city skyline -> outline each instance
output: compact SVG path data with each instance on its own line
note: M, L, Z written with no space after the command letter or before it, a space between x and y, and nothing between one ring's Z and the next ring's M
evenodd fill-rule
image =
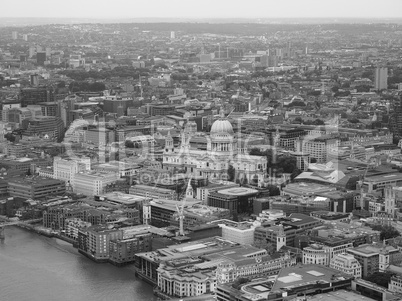
M36 1L33 6L31 1L21 0L17 10L11 2L2 3L2 9L0 13L0 18L99 18L103 19L118 18L184 18L188 19L211 18L338 18L402 18L402 2L397 0L383 0L379 6L377 2L358 0L353 1L339 0L335 5L326 1L308 0L302 1L292 0L285 2L280 2L268 0L249 0L247 5L243 2L236 2L224 0L218 1L206 0L202 2L175 0L169 1L155 0L146 2L134 3L124 0L115 0L112 5L104 0L99 1L91 0L83 1L73 0L66 2L43 0Z

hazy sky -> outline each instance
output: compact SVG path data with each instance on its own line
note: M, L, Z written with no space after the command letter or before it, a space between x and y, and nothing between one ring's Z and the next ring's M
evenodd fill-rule
M162 17L167 18L261 18L265 17L269 18L276 17L280 18L327 17L391 18L402 18L402 0L285 0L162 0L19 0L15 1L5 0L0 0L0 17L55 17L130 18Z

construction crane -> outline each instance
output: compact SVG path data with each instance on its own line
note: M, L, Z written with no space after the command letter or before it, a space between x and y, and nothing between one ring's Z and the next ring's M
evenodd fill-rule
M180 221L179 222L179 236L183 236L185 235L184 230L184 210L186 203L187 198L187 194L186 192L186 196L182 199L180 206L179 204L176 204L176 209L177 211L176 216L177 214L176 220ZM192 177L190 177L188 183L186 191L187 192L189 188L189 186L192 190L191 185L191 181Z

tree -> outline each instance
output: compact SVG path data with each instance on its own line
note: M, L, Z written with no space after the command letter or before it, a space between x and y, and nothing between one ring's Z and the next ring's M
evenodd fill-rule
M228 180L231 181L233 181L235 178L235 174L236 172L233 166L231 165L229 165L227 172L228 176Z
M130 148L134 148L134 143L130 140L126 140L125 143L125 147Z
M392 276L394 275L393 273L386 271L388 272L376 272L366 278L365 280L369 281L383 287L388 288L388 285Z
M4 135L4 139L5 137L8 141L12 142L15 142L16 138L12 133L8 133Z
M335 93L339 91L339 87L337 86L335 86L331 88L331 91Z
M267 188L269 192L269 196L276 196L280 195L280 190L277 186L273 185L268 185Z
M232 287L238 290L241 286L242 285L249 282L249 279L248 278L240 277L238 278L233 282Z
M303 120L300 116L299 116L295 118L294 121L295 122L300 123L300 124L305 122Z
M57 87L59 88L63 88L66 87L66 83L63 81L61 81L57 83Z
M257 156L262 156L265 154L259 150L261 149L256 148L252 148L249 152L250 155Z
M359 119L358 119L354 117L355 118L349 119L348 118L348 122L353 123L355 124L360 122Z
M292 172L290 177L292 181L299 175L303 172L299 169L297 168Z
M380 231L380 240L388 239L400 236L400 233L394 227L385 225L386 226L380 225L375 225L371 227L373 230Z

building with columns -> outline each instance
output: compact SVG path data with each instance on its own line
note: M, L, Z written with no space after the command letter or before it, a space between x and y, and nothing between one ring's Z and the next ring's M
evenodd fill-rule
M253 181L261 185L267 170L267 159L263 156L255 156L249 155L246 151L247 148L240 148L231 124L222 114L221 117L212 124L210 134L206 137L207 141L207 150L201 150L191 147L190 142L191 138L198 135L202 135L202 133L197 133L197 128L195 122L188 121L184 129L181 134L181 147L175 148L173 143L173 139L169 133L167 137L163 157L163 168L169 170L184 170L193 174L213 179L225 180L229 178L228 170L231 165L238 180L247 179L247 182Z

